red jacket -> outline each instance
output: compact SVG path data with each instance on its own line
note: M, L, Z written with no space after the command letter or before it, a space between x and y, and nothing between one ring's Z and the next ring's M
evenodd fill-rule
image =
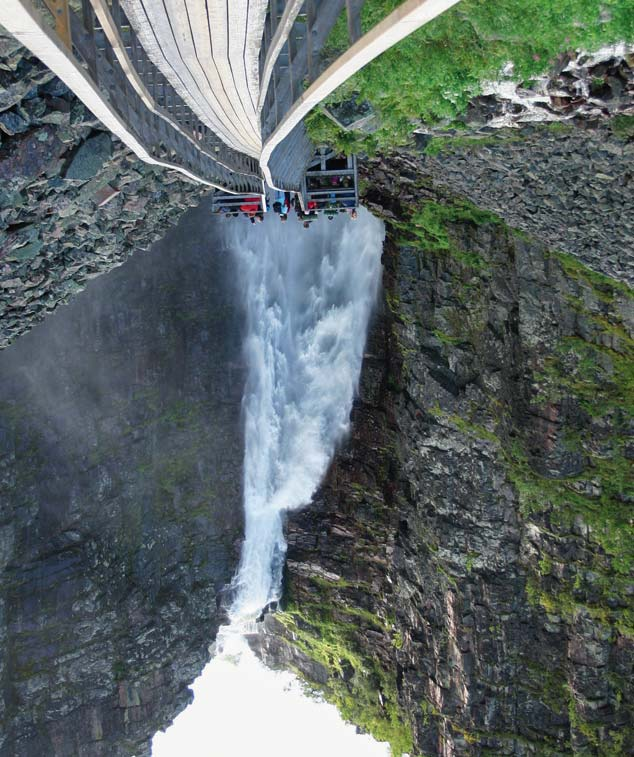
M257 204L252 202L253 198L249 198L240 206L240 210L246 213L255 213L259 210L260 206L259 205L259 201L257 201Z

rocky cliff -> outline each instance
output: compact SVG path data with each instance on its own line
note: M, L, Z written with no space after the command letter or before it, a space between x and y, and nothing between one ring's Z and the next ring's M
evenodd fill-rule
M350 439L339 452L311 507L289 518L284 611L267 617L254 644L271 664L294 667L339 706L344 716L401 752L423 755L562 754L622 755L634 750L632 514L634 307L631 289L633 260L631 57L588 73L583 103L562 67L557 93L546 83L549 111L564 118L576 107L582 127L530 125L508 132L486 132L489 120L518 114L516 99L475 102L469 118L484 117L478 135L419 136L420 151L366 163L365 202L387 222L384 293L368 342ZM0 755L144 755L153 731L167 724L188 700L187 685L201 668L221 617L219 594L234 570L240 535L240 397L243 377L234 300L223 260L209 254L204 204L188 220L188 234L170 234L160 248L101 279L0 357ZM106 133L65 87L10 38L0 34L0 347L4 347L97 276L155 240L201 192L173 175L141 164Z
M0 350L80 290L93 278L124 262L132 251L145 250L175 223L186 208L198 204L206 189L185 181L176 173L143 163L108 132L57 77L0 27Z
M423 755L542 754L628 754L634 749L632 666L634 662L632 527L634 435L633 407L634 297L627 285L596 272L439 187L417 157L397 156L367 166L366 202L388 222L383 300L369 339L351 437L337 457L311 507L289 517L285 612L268 616L254 644L268 662L293 667L340 708L345 717L392 744L393 752Z
M491 210L512 226L534 236L552 249L570 253L593 269L634 286L634 213L632 159L634 155L634 116L629 127L621 130L616 120L587 129L576 128L568 124L536 124L466 137L433 138L424 145L424 156L419 170L433 177L436 182L485 209Z
M236 569L242 529L241 476L243 443L240 413L243 378L240 325L228 256L220 247L206 206L193 211L150 253L135 255L122 267L91 282L84 291L0 355L0 756L5 757L147 755L153 732L166 726L192 697L187 686L201 671L222 616L219 596Z

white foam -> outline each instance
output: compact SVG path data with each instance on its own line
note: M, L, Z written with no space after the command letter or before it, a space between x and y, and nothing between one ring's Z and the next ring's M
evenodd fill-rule
M284 225L275 217L268 217L264 224L231 223L230 245L235 251L247 317L245 356L249 368L244 400L245 432L244 484L245 540L235 584L236 594L230 613L233 621L259 613L268 602L279 598L282 569L286 547L283 535L284 512L306 506L325 473L336 447L349 429L349 416L361 366L369 319L380 282L383 225L363 208L354 222L344 213L330 221L323 217L306 229L292 218Z

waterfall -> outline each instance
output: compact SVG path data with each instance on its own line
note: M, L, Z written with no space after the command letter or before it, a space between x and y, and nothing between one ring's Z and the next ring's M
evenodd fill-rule
M279 598L286 547L283 532L284 513L307 504L320 482L338 444L349 430L349 415L360 372L369 319L380 282L380 258L384 233L382 223L361 208L355 222L342 213L332 221L323 218L306 230L292 219L284 224L272 215L262 224L231 223L227 228L228 242L237 259L238 280L246 312L245 356L248 372L243 405L245 427L244 488L245 534L240 564L234 582L230 616L233 625L254 618L270 602Z
M338 444L349 430L349 416L359 377L369 320L379 287L383 225L361 208L356 222L342 215L329 222L324 218L305 229L291 218L285 225L271 215L258 225L230 221L225 224L226 246L236 256L238 288L243 298L246 317L245 356L248 370L243 405L245 429L244 483L245 531L241 560L234 582L229 625L221 628L216 639L216 654L193 685L195 702L177 717L169 731L156 734L153 743L153 757L206 757L210 753L227 755L268 754L269 740L274 739L274 753L282 757L299 754L315 757L325 754L345 754L351 757L387 757L390 748L344 724L333 706L306 697L300 682L289 673L271 672L257 660L244 635L253 629L255 619L268 603L279 598L286 547L283 531L284 512L306 505L320 482Z

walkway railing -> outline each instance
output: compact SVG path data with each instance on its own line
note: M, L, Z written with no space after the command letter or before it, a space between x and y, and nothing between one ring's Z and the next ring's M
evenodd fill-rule
M262 181L256 160L229 148L203 124L181 99L146 55L117 0L79 0L69 7L68 0L44 0L51 14L47 18L27 0L0 0L0 22L37 55L81 97L89 108L142 159L173 168L200 182L232 192L263 193Z
M260 163L266 182L274 186L276 181L284 183L289 169L282 160L284 141L296 138L298 126L309 112L349 78L380 54L457 3L460 0L406 0L372 29L353 43L347 51L320 73L318 65L308 63L315 60L344 4L347 4L349 33L354 36L360 32L358 21L361 3L342 0L306 0L302 11L306 17L303 30L299 29L289 34L287 58L280 54L271 78L269 89L273 88L273 99L268 91L262 113L263 145ZM319 11L314 20L308 12L310 5L319 3ZM305 78L301 80L302 70Z
M357 208L359 203L358 190L358 173L356 156L339 155L335 152L319 148L311 160L302 182L302 204L304 208L329 215L333 215L340 212Z
M358 17L363 0L347 0L277 0L271 0L266 22L260 60L261 94L260 99L262 136L264 143L282 122L294 103L317 77L324 66L320 53L332 29L343 10ZM314 147L309 141L302 124L297 123L284 143L291 142L292 150L280 144L270 161L271 182L285 189L300 191L302 178L308 162L312 158Z

